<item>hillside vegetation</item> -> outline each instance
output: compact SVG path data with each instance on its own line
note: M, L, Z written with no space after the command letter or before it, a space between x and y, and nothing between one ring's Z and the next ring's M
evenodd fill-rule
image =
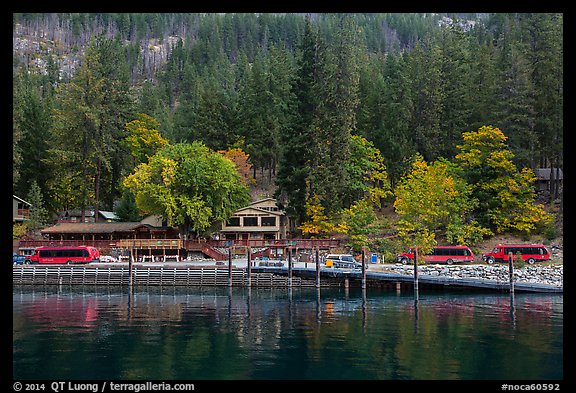
M554 240L562 230L562 190L558 179L551 179L547 193L535 195L533 168L563 168L563 15L550 13L520 14L168 14L161 13L87 14L54 14L13 14L13 183L15 195L35 198L36 206L43 209L33 226L46 224L50 215L67 208L115 210L124 203L134 205L138 214L163 211L168 215L181 208L167 184L191 186L170 175L181 170L181 162L170 155L175 145L196 143L225 155L235 163L244 186L252 188L252 196L274 195L299 228L298 236L347 236L355 247L380 233L380 247L388 247L386 238L429 245L441 241L477 244L492 236L510 233L527 239L539 236ZM209 188L191 190L184 214L168 221L210 231L217 214L206 208L215 199ZM164 199L146 203L141 189L128 186L126 179L151 163L163 168L162 176L146 178L147 185L165 190ZM382 219L382 211L392 208L398 220ZM493 145L481 135L496 135ZM192 212L203 212L201 225Z

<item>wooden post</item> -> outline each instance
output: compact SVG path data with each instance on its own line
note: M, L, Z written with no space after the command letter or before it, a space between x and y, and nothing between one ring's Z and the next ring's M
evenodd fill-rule
M509 287L510 293L513 293L514 291L514 282L513 273L514 275L513 266L513 255L511 251L509 254L508 260L509 264Z
M362 264L362 289L366 289L366 275L365 256L365 249L363 245L362 250L361 258Z
M418 289L418 260L417 262L418 249L416 246L414 249L414 289L417 293Z
M133 266L134 250L132 249L130 249L129 264L128 268L129 276L129 289L131 292L133 285L133 275L132 270L133 272Z
M320 286L320 268L319 251L317 247L315 252L316 264L316 288L319 288Z
M232 285L232 250L230 246L228 249L228 286L231 287Z
M247 286L250 287L251 285L251 248L248 244L247 249Z
M288 248L287 252L288 254L288 285L290 289L292 286L292 255L291 248Z

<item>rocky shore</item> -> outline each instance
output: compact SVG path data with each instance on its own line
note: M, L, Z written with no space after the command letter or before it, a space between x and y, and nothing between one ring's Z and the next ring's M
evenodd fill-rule
M509 282L509 276L508 265L435 265L418 266L418 275L445 276L457 279L482 279L505 282ZM559 287L563 287L563 265L538 266L528 266L518 269L514 269L514 282L520 282L546 284ZM396 264L394 265L382 265L382 271L393 273L408 275L413 275L414 271L412 265L406 265Z

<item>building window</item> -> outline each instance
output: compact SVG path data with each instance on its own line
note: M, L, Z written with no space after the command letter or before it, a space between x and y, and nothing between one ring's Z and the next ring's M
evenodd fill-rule
M244 217L243 220L243 226L258 226L258 217Z
M276 226L276 217L262 217L261 220L261 225L264 226Z
M226 225L229 226L240 226L240 218L238 217L231 217L228 221Z

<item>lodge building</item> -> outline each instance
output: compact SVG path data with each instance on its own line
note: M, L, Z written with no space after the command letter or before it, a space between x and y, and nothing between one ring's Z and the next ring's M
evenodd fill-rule
M284 257L290 247L293 251L310 250L316 247L326 248L337 246L336 241L303 239L298 241L287 239L288 218L277 206L274 198L264 198L236 211L228 221L221 224L221 230L211 239L184 239L180 236L178 228L162 225L161 219L148 217L140 222L114 222L104 221L96 222L71 219L73 213L61 218L56 224L41 231L44 240L21 240L13 245L14 251L18 253L18 249L54 245L91 245L97 247L103 255L109 255L125 257L129 250L135 254L138 260L166 260L170 258L178 260L187 259L194 255L222 260L227 259L227 249L233 245L236 254L246 252L246 247L251 247L253 259L261 256Z

